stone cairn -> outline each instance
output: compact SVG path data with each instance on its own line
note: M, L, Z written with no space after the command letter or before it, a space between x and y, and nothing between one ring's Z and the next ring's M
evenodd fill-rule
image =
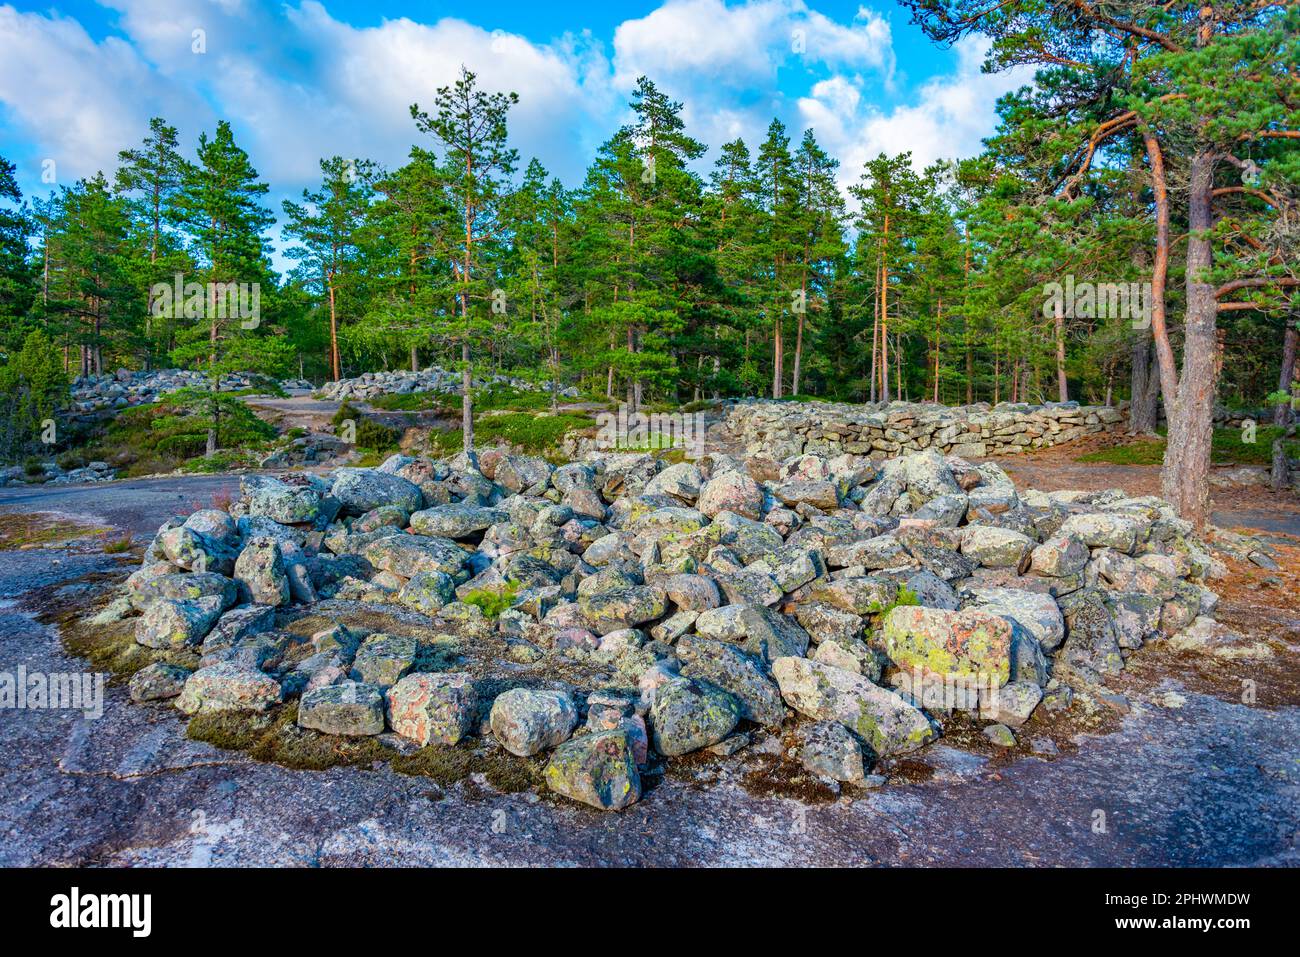
M164 395L185 388L208 389L209 379L204 371L174 369L131 372L124 368L98 376L78 377L72 384L70 414L93 414L109 409L118 409L155 402ZM221 378L221 391L236 391L254 387L261 380L250 373L228 373ZM310 388L310 384L302 380L287 380L279 384L286 390Z
M469 744L543 761L545 787L599 809L620 810L640 799L642 771L704 748L723 756L751 747L769 751L793 733L803 767L831 787L880 785L895 759L927 747L956 715L981 722L994 745L1010 745L1039 708L1057 712L1106 695L1104 683L1147 643L1178 639L1185 646L1235 640L1212 620L1217 598L1203 582L1223 569L1164 501L1122 492L1019 492L999 465L971 463L931 448L877 462L849 453L744 460L716 453L673 465L651 455L605 453L557 467L540 458L494 450L442 460L394 456L376 469L341 468L328 475L245 476L237 503L165 521L121 593L90 622L130 629L153 658L129 683L133 700L173 703L184 715L228 711L264 712L296 700L299 734L370 736L398 748ZM1089 410L1041 413L1065 430L1091 427ZM765 415L789 408L760 404Z
M985 404L957 407L907 403L870 404L804 403L749 399L732 405L725 418L725 427L750 451L783 457L805 452L829 455L848 453L881 457L934 448L947 454L970 457L1010 454L1066 443L1090 434L1123 429L1126 419L1121 409L1103 406L1082 406L1074 402L1037 405L1002 403L996 406Z
M338 401L348 399L364 400L384 395L429 392L448 394L458 394L462 386L461 373L436 367L430 367L418 372L400 370L364 373L360 376L326 383L316 394L321 399ZM473 387L506 386L525 391L550 391L550 383L535 383L504 375L494 375L473 380ZM561 397L574 398L579 394L575 387L562 387L557 391Z

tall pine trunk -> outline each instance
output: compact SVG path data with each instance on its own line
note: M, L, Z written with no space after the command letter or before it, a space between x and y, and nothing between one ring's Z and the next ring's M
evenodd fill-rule
M1212 193L1215 156L1203 150L1193 155L1189 164L1188 227L1186 267L1186 314L1182 371L1170 419L1162 476L1162 495L1174 505L1180 517L1202 528L1209 517L1208 477L1211 449L1213 402L1215 389L1217 304L1213 286L1206 281L1213 260L1209 230L1213 227Z
M1295 376L1297 356L1297 347L1300 342L1300 333L1297 329L1297 323L1300 319L1288 315L1285 328L1282 359L1279 377L1278 391L1290 393ZM1276 426L1286 426L1293 417L1290 401L1282 401L1275 407L1273 421Z

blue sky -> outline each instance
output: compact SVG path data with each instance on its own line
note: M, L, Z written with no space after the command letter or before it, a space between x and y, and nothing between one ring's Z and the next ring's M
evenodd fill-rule
M160 115L179 128L186 150L219 119L228 119L271 190L273 208L312 182L320 156L342 154L398 166L417 136L407 110L412 101L428 106L464 61L488 87L518 91L521 100L511 117L512 138L525 161L534 154L572 186L577 183L596 146L626 119L627 91L643 72L684 104L688 131L714 148L739 134L755 146L772 116L780 116L796 140L808 126L841 162L841 183L856 181L867 158L911 149L918 163L975 153L993 127L995 98L1026 78L981 75L978 43L942 50L929 42L895 3L836 0L661 0L564 5L507 0L478 4L384 0L68 0L54 3L0 2L0 153L18 164L19 183L28 195L48 193L42 169L64 184L114 166L116 153L142 139L150 116Z

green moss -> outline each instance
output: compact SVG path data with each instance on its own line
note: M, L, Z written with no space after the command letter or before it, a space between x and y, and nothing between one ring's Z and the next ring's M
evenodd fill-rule
M494 590L487 588L475 589L466 594L461 600L464 603L478 607L486 617L494 619L498 617L511 606L519 590L518 582L507 582L503 588Z
M502 749L484 749L480 743L467 740L455 746L430 745L406 755L392 757L391 766L398 773L427 777L445 789L473 774L482 774L490 785L499 791L513 793L532 790L543 783L544 760L537 758L521 758L510 754Z

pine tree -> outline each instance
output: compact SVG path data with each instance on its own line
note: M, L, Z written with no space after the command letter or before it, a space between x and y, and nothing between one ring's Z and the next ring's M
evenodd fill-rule
M166 319L161 329L153 328L154 306L151 293L156 284L169 282L177 272L186 272L191 265L176 230L181 218L179 202L187 164L179 152L177 130L156 116L149 121L149 134L138 149L120 151L114 191L129 198L138 253L130 268L132 282L144 292L146 354L145 365L150 365L157 335L164 350L171 348L175 330Z
M346 300L345 315L355 315L359 310L354 294L361 276L362 239L363 226L374 195L375 165L370 161L337 156L321 160L322 186L316 191L303 190L303 205L286 200L281 204L286 217L283 231L286 236L297 240L299 244L286 250L286 256L298 262L299 278L307 288L315 290L327 303L329 330L329 363L332 380L341 379L338 339L340 300Z
M177 205L198 270L195 278L202 286L203 306L196 310L187 310L184 318L198 320L178 331L178 345L172 352L173 362L203 364L208 370L213 422L208 434L207 455L212 457L218 449L220 408L219 394L222 375L234 371L275 372L287 369L293 346L274 334L261 314L263 291L273 291L264 233L275 220L261 202L269 187L262 183L246 152L236 144L229 123L220 121L213 135L200 134L196 164L187 164ZM181 304L173 301L169 306L173 313Z
M767 138L759 149L755 170L761 208L765 214L757 243L767 266L767 288L764 300L773 337L772 398L780 398L783 393L784 363L784 318L798 300L799 288L792 284L792 271L796 266L801 248L799 201L800 191L784 125L775 119L769 125Z
M1208 483L1214 399L1219 371L1218 314L1285 307L1286 293L1300 285L1279 248L1261 237L1294 214L1287 193L1300 179L1296 150L1300 135L1300 106L1292 96L1300 46L1300 9L1284 3L1120 3L1101 6L1022 0L990 6L978 0L903 0L933 39L948 43L973 33L992 39L987 66L993 70L1026 63L1041 66L1061 96L1051 105L1059 130L1057 158L1063 199L1077 197L1111 140L1140 135L1151 176L1155 238L1151 271L1151 323L1169 432L1162 475L1162 492L1182 516L1201 526L1208 518ZM1181 370L1175 355L1168 322L1167 288L1176 214L1186 216L1187 238L1182 256L1186 301ZM1170 197L1171 170L1180 192ZM1267 157L1263 172L1253 154Z
M32 224L22 200L22 195L14 176L15 166L0 155L0 204L11 204L12 208L0 205L0 348L7 352L18 348L23 341L28 315L35 297L35 280L29 259L27 241Z
M465 451L473 450L471 342L490 330L489 310L501 300L494 296L490 265L502 242L498 230L504 180L514 172L518 152L507 146L507 117L510 107L518 102L518 94L488 94L477 88L476 76L463 66L454 86L439 88L432 116L412 104L411 113L419 130L434 137L444 149L452 199L463 225L456 262L458 288L457 297L460 327L456 334L461 348L462 377L462 423Z

